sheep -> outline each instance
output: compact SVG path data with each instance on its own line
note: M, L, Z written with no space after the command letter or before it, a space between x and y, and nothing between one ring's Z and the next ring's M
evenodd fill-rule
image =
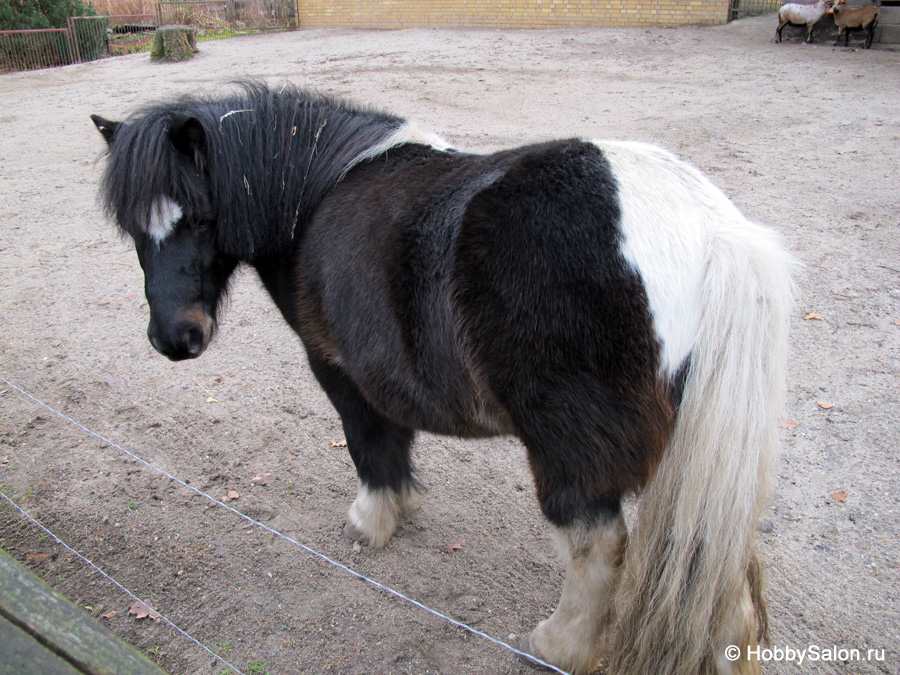
M778 12L779 23L776 33L776 43L780 43L783 28L787 25L806 25L808 31L807 44L811 43L813 27L822 19L829 7L833 4L833 0L818 0L815 5L805 4L789 3L782 6Z
M846 48L849 43L849 34L851 30L866 30L866 37L863 47L867 49L871 46L874 34L874 29L878 22L880 9L876 6L868 6L853 8L847 8L844 0L839 0L833 9L835 22L839 30L837 38L833 46L837 46L843 34Z

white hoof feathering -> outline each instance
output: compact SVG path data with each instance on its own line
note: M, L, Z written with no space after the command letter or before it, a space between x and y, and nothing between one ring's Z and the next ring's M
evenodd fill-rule
M414 492L408 489L398 493L389 488L371 489L362 484L359 489L357 496L350 508L344 534L349 538L375 548L380 548L385 546L398 527L399 519L404 510L410 506Z
M620 513L617 518L606 524L588 529L577 527L557 531L562 556L567 567L562 595L556 609L548 619L541 622L522 644L523 649L546 662L578 675L593 672L600 664L604 656L605 634L611 620L612 596L627 539L627 528Z

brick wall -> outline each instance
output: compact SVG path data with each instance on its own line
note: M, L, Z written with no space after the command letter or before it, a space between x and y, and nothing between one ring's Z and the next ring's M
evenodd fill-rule
M330 28L335 27L388 29L418 27L540 28L596 25L601 26L630 26L655 24L724 23L727 19L729 0L297 0L299 25L303 28Z

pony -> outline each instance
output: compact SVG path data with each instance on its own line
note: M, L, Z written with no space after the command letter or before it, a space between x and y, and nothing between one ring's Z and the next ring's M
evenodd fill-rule
M233 90L147 105L119 123L91 116L108 145L100 192L106 211L136 248L149 306L148 340L172 361L200 357L216 331L219 309L237 265L250 265L305 348L310 368L340 415L359 486L343 529L347 538L383 548L397 529L400 516L421 489L409 455L417 429L469 438L514 433L525 445L538 502L559 543L566 574L558 607L521 642L522 651L572 673L589 673L605 660L612 674L758 672L749 650L767 635L761 567L755 545L756 526L769 494L783 396L788 320L792 304L791 258L772 230L748 221L699 171L663 150L645 144L569 138L484 154L463 152L400 117L298 88L247 82ZM638 514L629 534L623 515L622 498L640 494ZM738 646L741 658L731 661L724 649Z

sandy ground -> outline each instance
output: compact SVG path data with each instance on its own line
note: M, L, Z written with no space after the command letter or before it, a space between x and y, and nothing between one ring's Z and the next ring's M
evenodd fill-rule
M537 506L522 447L510 437L475 442L422 435L415 452L427 498L385 551L356 550L339 534L357 483L342 440L340 421L308 372L304 354L251 273L238 279L216 343L196 362L173 364L154 352L145 338L147 311L136 255L103 218L95 202L103 143L87 117L93 112L118 119L146 101L197 91L240 76L292 82L359 99L417 120L466 150L481 151L566 135L637 139L663 144L702 168L750 218L778 227L803 263L802 298L794 318L783 455L773 503L759 532L769 571L773 645L785 649L819 648L819 661L768 663L767 673L900 673L900 488L897 440L900 340L900 215L900 53L877 44L869 51L773 42L775 18L771 15L714 27L518 31L412 30L393 32L309 31L206 42L191 63L151 65L146 54L51 70L0 76L0 376L114 443L102 442L0 382L0 489L72 546L245 673L531 673L505 650L380 591L217 506L121 453L118 444L215 497L240 493L230 505L308 546L499 639L516 641L553 609L563 574ZM0 545L95 616L117 614L100 620L174 674L225 673L227 666L161 622L129 616L131 599L3 503L0 507ZM274 474L267 485L251 480L264 472ZM0 654L0 672L16 672Z

